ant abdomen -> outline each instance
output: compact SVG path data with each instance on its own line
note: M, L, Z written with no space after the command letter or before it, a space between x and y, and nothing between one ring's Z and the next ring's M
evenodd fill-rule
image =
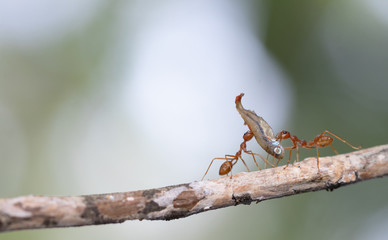
M219 171L219 175L226 175L232 170L233 166L232 162L230 161L225 161L220 167Z
M319 134L318 136L314 138L314 143L315 141L316 146L321 147L325 147L331 144L333 140L333 138L329 136L325 135L320 136Z

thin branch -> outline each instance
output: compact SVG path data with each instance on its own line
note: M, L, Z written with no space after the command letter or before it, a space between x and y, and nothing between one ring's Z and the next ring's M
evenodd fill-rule
M16 230L91 225L123 222L127 220L168 220L181 218L210 210L243 204L288 196L306 192L322 190L331 190L345 185L388 175L388 144L341 155L320 158L320 174L317 173L316 158L309 158L301 162L295 163L287 168L279 167L254 172L234 174L232 179L225 177L207 181L197 181L190 183L153 189L129 192L68 197L26 196L7 199L0 199L0 232Z

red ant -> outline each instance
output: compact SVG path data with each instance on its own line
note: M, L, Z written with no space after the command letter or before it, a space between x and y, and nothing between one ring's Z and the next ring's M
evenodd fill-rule
M233 166L237 163L238 159L242 159L241 160L249 172L249 168L247 166L247 165L241 156L242 152L242 151L248 154L252 155L254 161L258 169L262 170L261 169L258 164L255 158L255 154L256 155L260 157L267 163L267 160L265 159L260 155L251 151L246 149L246 142L251 140L252 139L254 135L251 131L247 131L243 136L244 141L240 144L240 150L234 155L225 155L225 157L221 158L213 158L210 164L201 180L202 181L208 172L214 160L226 160L220 167L219 171L219 175L225 175L230 174L228 173L232 171ZM232 179L232 174L231 177Z
M329 136L330 135L325 135L326 133L331 135L340 140L348 145L352 148L357 150L361 148L361 146L356 147L352 145L347 141L345 139L341 138L327 130L323 131L321 134L316 136L312 141L308 142L299 139L295 136L291 136L291 134L287 131L282 130L284 131L279 132L276 139L280 142L285 139L290 139L294 145L289 147L284 147L284 149L290 149L289 161L288 159L287 164L284 168L287 168L289 163L291 159L291 154L292 150L296 148L297 150L297 161L299 161L299 147L308 148L306 149L311 149L315 148L317 152L317 163L318 173L320 172L319 163L319 152L318 148L322 148L325 147L330 146L336 154L338 154L337 150L332 146L333 137ZM278 165L280 159L279 159L276 165Z

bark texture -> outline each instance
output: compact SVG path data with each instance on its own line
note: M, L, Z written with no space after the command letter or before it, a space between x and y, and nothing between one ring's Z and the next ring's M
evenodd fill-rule
M316 158L310 158L292 165L284 170L284 166L254 172L234 174L232 179L226 177L205 181L196 181L189 183L146 190L127 192L80 196L64 196L60 197L44 196L24 196L6 199L0 199L0 232L16 230L91 225L123 222L127 220L172 220L215 209L242 204L248 204L274 198L278 198L306 192L322 190L332 190L339 187L365 180L388 175L388 144L345 154L320 158L320 165L321 173L317 173Z

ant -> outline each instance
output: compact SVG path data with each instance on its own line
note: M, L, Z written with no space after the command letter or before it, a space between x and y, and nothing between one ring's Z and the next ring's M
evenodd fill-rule
M282 130L284 131L279 132L276 139L280 142L285 139L290 139L294 145L289 147L285 147L285 149L290 149L290 153L289 158L286 165L283 169L287 168L289 163L291 159L291 154L292 150L296 148L297 152L297 161L299 161L299 147L310 149L311 149L315 148L317 153L317 163L318 173L320 173L319 162L319 152L318 148L322 148L325 147L330 146L335 153L338 154L337 150L332 146L333 138L334 137L338 139L348 145L352 148L356 150L360 149L362 147L360 146L356 147L350 144L349 142L342 138L334 134L327 130L324 131L320 134L315 137L312 141L306 142L305 140L301 140L299 139L295 136L291 136L291 135L288 131ZM280 159L279 159L276 165L278 165ZM326 135L324 134L329 134L332 136Z
M262 156L258 154L246 149L246 142L250 141L253 137L254 136L252 132L251 131L247 131L243 136L244 141L240 144L240 148L239 151L237 151L235 155L225 155L225 157L221 158L216 158L212 159L212 160L204 175L201 180L202 181L208 172L214 160L225 160L225 161L220 167L219 171L219 175L225 175L230 174L228 173L232 171L233 166L237 163L238 159L242 159L241 160L249 172L249 169L247 165L241 156L242 152L242 151L248 154L252 155L254 161L257 167L261 170L255 158L255 155L259 156L266 162L267 162ZM230 177L232 178L232 173Z
M222 158L214 158L211 162L209 166L202 179L203 180L212 165L214 160L226 160L220 167L219 171L219 175L226 175L232 171L233 166L237 163L238 159L242 159L241 160L249 172L249 169L241 156L242 151L252 156L257 168L261 170L255 158L255 155L259 156L265 163L265 168L268 162L264 157L259 154L246 149L246 142L250 141L254 137L261 147L269 154L280 160L284 157L284 148L280 144L280 143L275 137L272 129L266 121L262 117L258 116L252 111L244 109L241 103L241 98L245 95L242 93L237 96L235 102L237 111L239 112L244 121L244 125L248 125L249 130L243 136L244 141L240 144L240 148L235 155L226 155ZM273 166L275 165L269 164Z

